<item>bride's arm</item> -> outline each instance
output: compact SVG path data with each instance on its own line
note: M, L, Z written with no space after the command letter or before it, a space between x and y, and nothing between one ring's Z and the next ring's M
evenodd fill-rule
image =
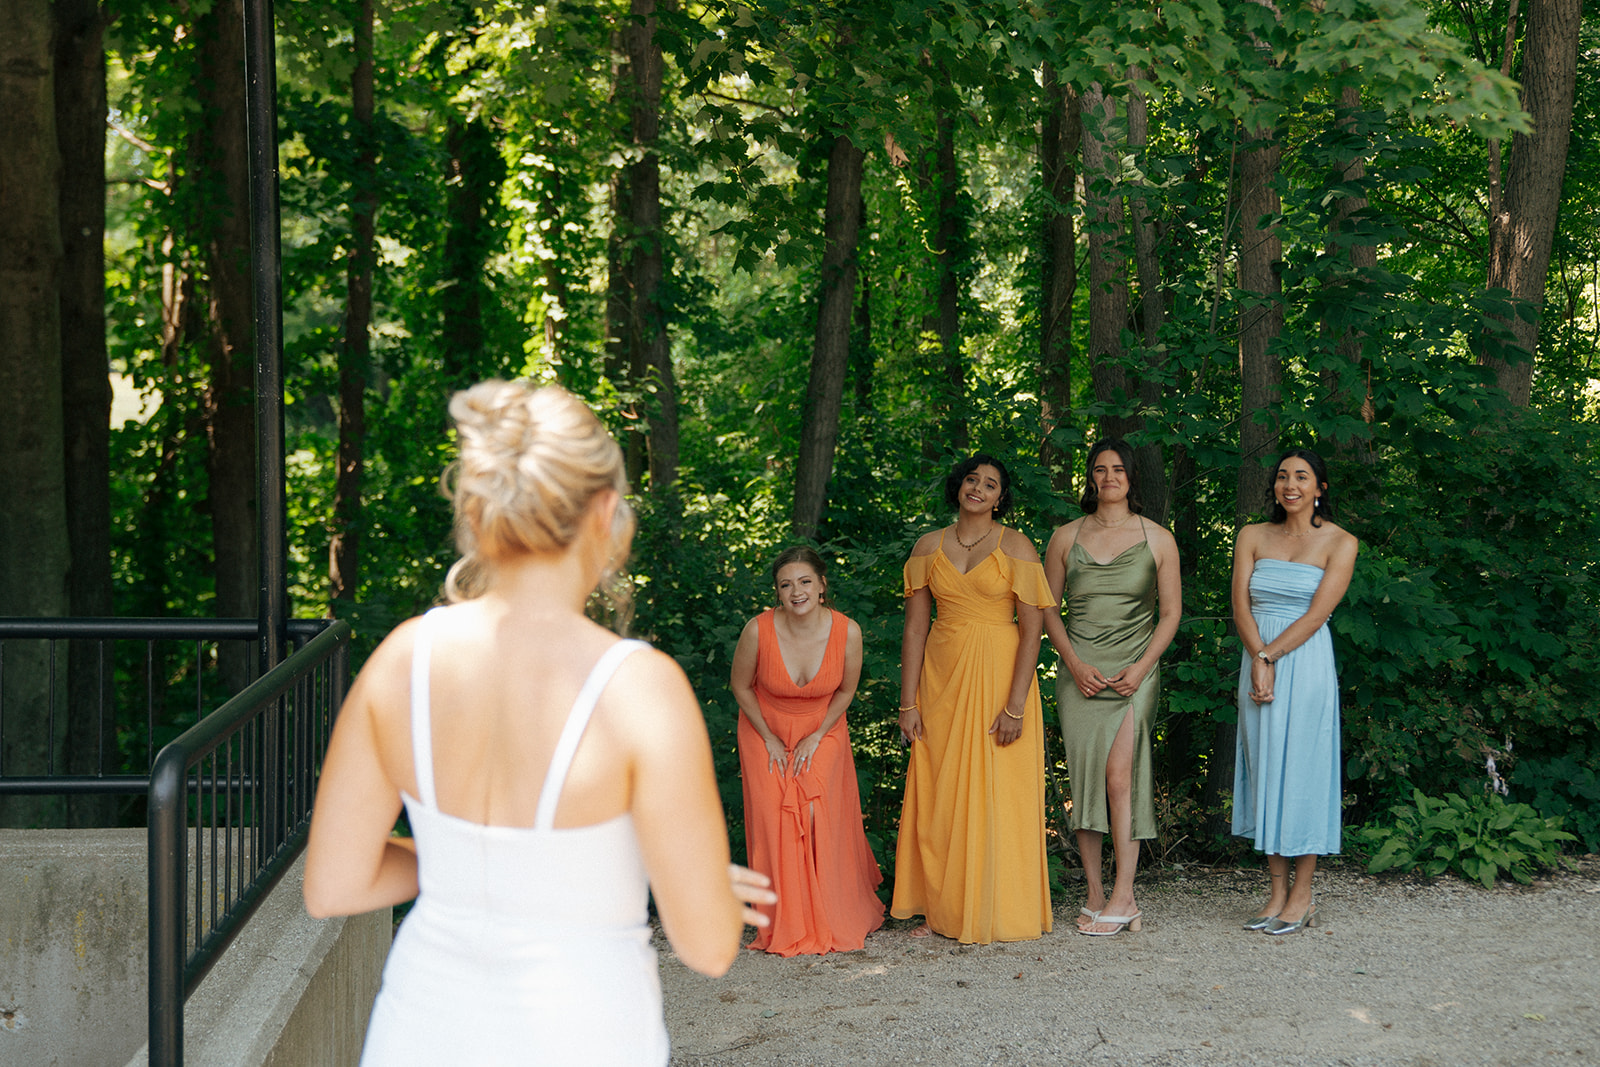
M626 659L606 700L631 702L626 731L634 780L630 808L663 929L682 963L694 970L714 977L726 972L739 951L747 901L770 903L774 895L750 886L745 874L730 866L727 832L702 713L684 674L667 655L652 651L638 653Z
M399 786L391 780L380 761L377 716L379 706L406 705L409 689L407 672L415 623L409 623L385 640L358 676L338 714L316 791L303 882L303 895L308 913L316 918L363 913L413 899L418 893L417 860L413 841L390 836L401 808Z

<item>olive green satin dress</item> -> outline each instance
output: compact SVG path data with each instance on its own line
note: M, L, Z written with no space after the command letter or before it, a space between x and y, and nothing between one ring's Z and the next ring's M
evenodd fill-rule
M1111 830L1106 795L1106 760L1118 730L1131 706L1135 739L1132 772L1131 837L1138 840L1156 837L1151 759L1151 729L1160 690L1159 664L1152 668L1131 697L1122 697L1108 686L1091 699L1083 696L1063 663L1057 677L1058 710L1067 754L1072 797L1070 827L1107 833ZM1099 564L1075 540L1068 550L1061 611L1076 656L1109 677L1138 659L1146 651L1155 628L1157 568L1147 540L1132 545L1108 563Z

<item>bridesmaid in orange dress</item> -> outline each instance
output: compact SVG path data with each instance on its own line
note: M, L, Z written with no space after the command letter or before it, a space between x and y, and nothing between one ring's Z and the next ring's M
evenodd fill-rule
M771 567L779 604L746 623L734 656L730 684L741 710L738 732L749 867L771 877L779 903L762 909L772 918L748 947L787 956L861 949L867 934L883 925L884 906L875 892L883 877L864 834L857 780L845 715L857 689L862 663L862 635L857 624L826 605L826 564L816 552L803 546L784 550Z

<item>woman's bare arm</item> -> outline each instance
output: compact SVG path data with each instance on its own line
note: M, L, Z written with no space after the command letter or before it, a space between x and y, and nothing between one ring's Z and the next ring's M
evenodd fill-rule
M1323 574L1306 613L1293 622L1271 641L1263 644L1271 660L1275 661L1303 644L1325 624L1344 597L1352 577L1359 546L1358 540L1346 531L1340 530L1323 569Z
M315 797L303 884L306 909L314 918L358 914L411 900L418 892L416 853L412 841L390 836L401 808L399 788L386 773L380 760L376 719L378 709L398 701L401 708L409 708L408 668L415 622L399 627L371 657L353 685L337 717Z
M1147 649L1139 659L1107 680L1118 695L1130 696L1137 690L1144 679L1155 667L1175 637L1182 618L1182 585L1180 561L1175 540L1169 532L1159 527L1152 527L1151 544L1157 570L1158 618Z
M754 685L758 659L759 637L759 621L752 618L744 628L734 654L730 675L730 686L738 706L762 740L768 756L767 764L769 773L775 770L782 774L788 767L788 754L782 742L773 732L764 719Z
M931 627L932 595L926 586L916 590L905 601L902 647L901 699L898 720L903 737L909 740L919 740L924 736L922 718L918 707L921 669L927 638Z
M630 809L663 928L679 959L694 971L713 976L724 974L738 953L744 920L741 900L730 881L729 847L708 737L700 708L681 669L667 655L653 651L634 654L625 660L605 699L609 711L621 704L627 709L614 720L624 724L634 780Z

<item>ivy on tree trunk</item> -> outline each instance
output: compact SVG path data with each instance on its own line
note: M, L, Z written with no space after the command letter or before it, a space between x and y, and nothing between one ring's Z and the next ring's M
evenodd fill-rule
M824 231L824 251L820 276L817 322L797 458L795 495L792 528L797 537L816 538L820 528L838 435L844 376L849 357L850 321L854 300L861 215L861 186L865 155L845 133L836 136L829 159Z

